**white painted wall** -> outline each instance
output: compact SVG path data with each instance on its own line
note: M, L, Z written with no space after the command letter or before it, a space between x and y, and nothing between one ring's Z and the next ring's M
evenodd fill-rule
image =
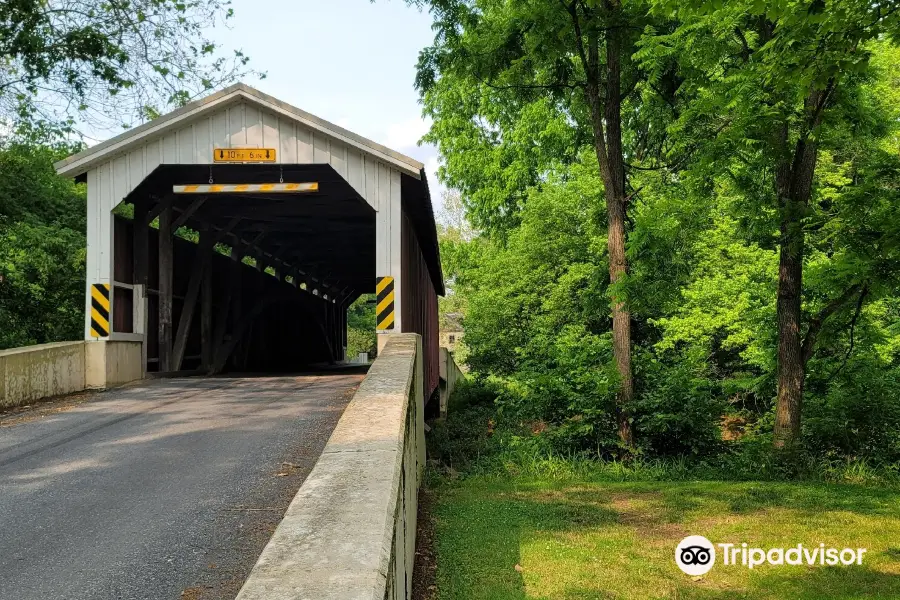
M402 295L401 254L402 203L401 194L401 173L383 165L379 172L379 185L375 192L377 200L375 207L377 211L376 222L376 278L390 276L394 277L394 328L392 332L403 332L401 320L402 311L401 302Z
M212 164L214 148L276 148L276 164L329 164L364 198L376 209L371 193L379 184L379 169L384 168L400 173L396 169L372 155L321 132L313 129L288 116L280 115L251 102L242 99L228 106L211 108L173 129L148 137L129 147L122 153L93 168L88 172L109 169L105 191L116 204L136 187L160 164Z

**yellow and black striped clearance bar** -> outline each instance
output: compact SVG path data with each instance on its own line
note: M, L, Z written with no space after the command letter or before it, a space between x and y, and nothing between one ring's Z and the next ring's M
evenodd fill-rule
M173 185L173 193L180 194L240 193L256 193L260 192L271 193L316 192L318 188L318 182L309 182L307 183L274 183L252 184L209 184L187 185Z
M377 298L376 315L376 330L381 331L392 330L394 326L394 281L393 277L387 276L377 278L376 285L376 294Z
M96 283L91 285L91 336L97 338L109 336L110 327L109 323L110 311L110 284Z

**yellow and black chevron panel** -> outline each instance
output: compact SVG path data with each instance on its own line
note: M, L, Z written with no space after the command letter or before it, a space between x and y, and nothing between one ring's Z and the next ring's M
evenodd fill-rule
M110 312L110 288L109 284L98 283L91 286L91 336L97 338L109 336L110 326L109 322Z
M389 276L377 278L376 285L377 304L376 305L376 330L381 331L392 330L394 326L394 278Z

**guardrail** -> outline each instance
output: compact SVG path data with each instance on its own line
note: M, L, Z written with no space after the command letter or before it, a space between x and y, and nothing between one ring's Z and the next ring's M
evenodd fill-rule
M19 406L48 397L82 391L86 389L100 389L142 378L141 342L129 341L75 341L43 344L0 351L0 409Z
M418 334L391 334L337 425L319 460L291 503L285 515L239 593L236 600L340 599L393 600L410 599L415 552L417 497L425 460L422 341Z

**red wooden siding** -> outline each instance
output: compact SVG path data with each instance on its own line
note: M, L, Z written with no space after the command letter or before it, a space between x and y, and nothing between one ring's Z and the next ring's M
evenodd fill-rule
M426 403L439 384L439 331L437 295L412 224L404 211L401 232L401 270L403 279L401 283L402 304L401 325L403 332L414 332L422 335L424 358L424 385Z

